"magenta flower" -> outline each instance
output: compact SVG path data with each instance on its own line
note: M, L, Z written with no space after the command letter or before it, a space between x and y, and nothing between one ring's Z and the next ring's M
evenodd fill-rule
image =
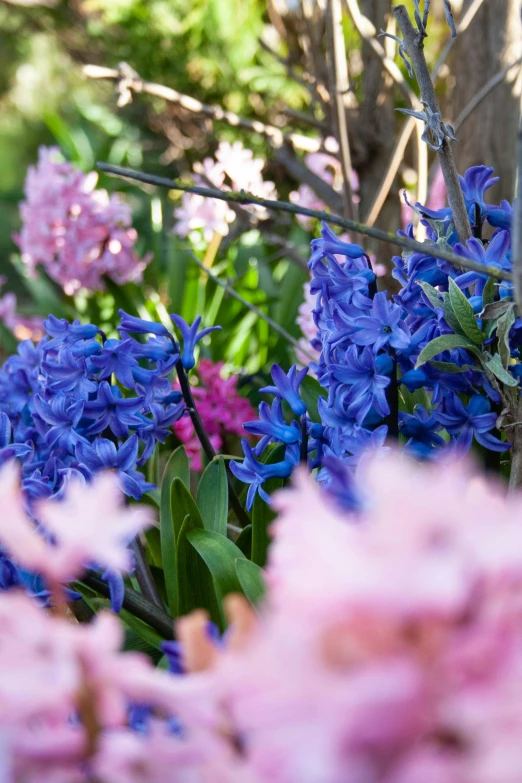
M220 451L223 447L225 441L229 441L231 437L245 437L243 423L257 416L248 399L240 396L237 390L237 376L222 377L223 362L217 363L202 358L198 363L199 384L192 387L192 392L205 429L215 450ZM174 423L174 433L185 446L193 470L198 472L202 470L201 447L190 418L186 415Z

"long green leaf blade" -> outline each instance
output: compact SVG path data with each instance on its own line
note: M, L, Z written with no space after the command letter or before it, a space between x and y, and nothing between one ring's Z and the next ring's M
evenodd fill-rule
M175 477L189 481L189 463L184 447L179 447L172 454L165 468L160 490L160 530L161 556L169 609L172 616L176 616L178 608L176 566L176 541L177 537L171 512L171 487Z
M236 572L236 560L245 558L240 549L230 540L224 536L212 531L195 529L187 533L187 538L206 564L213 577L222 598L231 593L242 592L242 587Z
M202 475L197 489L197 504L200 511L204 527L226 537L227 529L228 505L228 485L224 461L222 457L218 458L209 463Z
M196 609L205 609L219 628L224 629L223 615L218 600L212 576L206 564L189 540L188 534L196 530L203 531L201 520L194 520L187 514L181 526L176 555L177 562L178 596L179 615L185 615Z
M237 575L243 591L247 598L253 606L257 606L262 600L265 594L266 589L263 577L263 570L257 565L251 561L244 559L237 559L236 566Z

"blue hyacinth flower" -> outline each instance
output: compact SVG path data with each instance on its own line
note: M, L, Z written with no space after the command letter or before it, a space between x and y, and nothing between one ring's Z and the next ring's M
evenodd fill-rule
M119 388L111 385L106 381L102 381L99 386L96 398L85 402L83 412L84 418L95 420L84 431L84 435L96 435L102 433L106 428L110 428L114 435L118 438L123 438L128 435L129 427L133 425L139 426L142 422L137 414L143 410L144 397L139 397L124 398Z
M278 364L273 364L271 370L272 379L275 385L266 386L260 389L260 392L272 394L281 399L286 401L295 415L300 416L304 415L307 411L306 405L299 395L299 388L308 371L308 368L302 368L298 373L296 365L292 366L287 375Z
M434 410L431 415L453 436L457 452L465 454L470 450L473 439L487 449L498 452L509 450L511 444L498 439L490 432L496 425L497 414L491 411L491 407L487 398L481 395L473 395L466 406L456 394L444 397L444 411Z
M256 459L253 451L247 440L241 440L244 454L244 462L230 461L230 468L233 474L242 482L250 485L247 494L247 509L251 510L257 492L267 503L270 499L262 487L264 482L272 478L288 478L291 474L299 459L299 454L288 450L284 460L276 463L261 463Z
M198 332L199 327L201 323L201 316L197 317L190 327L181 316L175 314L171 314L171 319L177 327L182 335L183 345L181 356L181 362L185 370L191 370L195 365L195 361L194 350L197 343L208 334L217 330L221 330L221 326L214 326L205 328Z

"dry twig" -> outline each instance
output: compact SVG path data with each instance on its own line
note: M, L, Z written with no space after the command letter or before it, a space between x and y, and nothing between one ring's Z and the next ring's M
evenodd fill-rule
M402 33L406 51L412 63L426 109L433 118L441 116L440 109L424 54L422 33L414 29L405 6L401 5L393 9L399 27ZM471 237L471 230L468 216L452 150L446 135L447 128L441 121L442 136L438 150L438 155L448 195L448 202L452 211L456 230L460 241L464 243Z
M415 251L447 261L458 267L479 272L499 280L512 280L512 275L504 270L486 266L470 259L461 257L449 250L434 244L413 240L405 236L386 231L322 211L303 207L292 203L262 198L244 191L234 192L183 184L173 180L109 164L98 162L97 168L106 173L160 187L187 192L238 204L256 204L271 210L310 217L338 226L344 229L395 245L408 251Z
M234 127L241 127L266 137L276 148L282 146L285 142L291 144L294 148L308 152L316 152L322 149L322 141L295 133L283 133L280 129L257 120L251 120L240 116L219 106L207 105L192 97L160 84L144 81L128 64L122 63L118 69L113 69L95 65L84 65L83 72L87 78L110 80L116 82L117 90L119 94L118 105L122 106L131 101L133 93L145 93L178 105L190 112L206 116L216 121L222 121Z

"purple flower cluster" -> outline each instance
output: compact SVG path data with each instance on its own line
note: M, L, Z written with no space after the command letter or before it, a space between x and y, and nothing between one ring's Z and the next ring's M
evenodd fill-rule
M191 327L177 316L172 316L183 340L182 356L178 343L165 326L128 315L121 310L120 339L107 339L95 325L66 322L51 315L44 323L46 335L37 345L28 340L20 343L17 353L9 358L0 370L0 465L16 456L22 465L22 489L30 505L43 498L61 497L68 479L75 477L88 482L97 474L105 470L114 470L122 493L136 500L154 487L137 468L149 459L157 442L163 443L172 432L172 425L184 415L186 409L180 391L173 391L171 375L178 361L186 367L194 366L194 346L209 330L198 331L199 319ZM17 568L0 553L0 590L23 581ZM128 332L153 335L143 343L130 336Z
M393 275L401 285L400 293L390 298L385 291L377 292L375 275L363 247L340 241L328 226L323 225L320 239L313 240L309 266L312 272L311 291L316 297L314 316L322 351L314 372L326 393L316 404L321 423L312 423L302 399L300 407L295 405L300 376L293 367L287 379L280 367L271 370L277 386L264 389L284 400L305 425L286 417L279 403L261 405L259 422L245 424L247 430L264 436L254 451L245 443L245 463L231 466L238 478L250 484L249 501L271 475L290 474L303 452L302 439L306 437L310 468L319 467L318 480L326 482L346 507L353 501L353 489L346 469L356 464L361 453L369 448L382 448L389 439L398 437L410 453L421 459L433 458L443 449L465 455L475 442L487 450L503 452L511 446L494 430L502 407L518 383L518 347L522 342L522 319L515 317L510 284L491 281L485 273L467 272L430 255L430 245L450 246L456 254L505 271L510 269L510 205L504 201L499 208L485 203L485 191L497 181L489 168L478 166L469 169L460 179L474 235L465 246L459 245L449 208L434 211L417 204L415 208L427 229L426 252L406 252L402 257L395 257ZM262 461L262 452L270 443L286 443L286 458L278 464ZM481 237L486 223L494 230L488 240ZM413 239L415 231L410 223L405 234Z

